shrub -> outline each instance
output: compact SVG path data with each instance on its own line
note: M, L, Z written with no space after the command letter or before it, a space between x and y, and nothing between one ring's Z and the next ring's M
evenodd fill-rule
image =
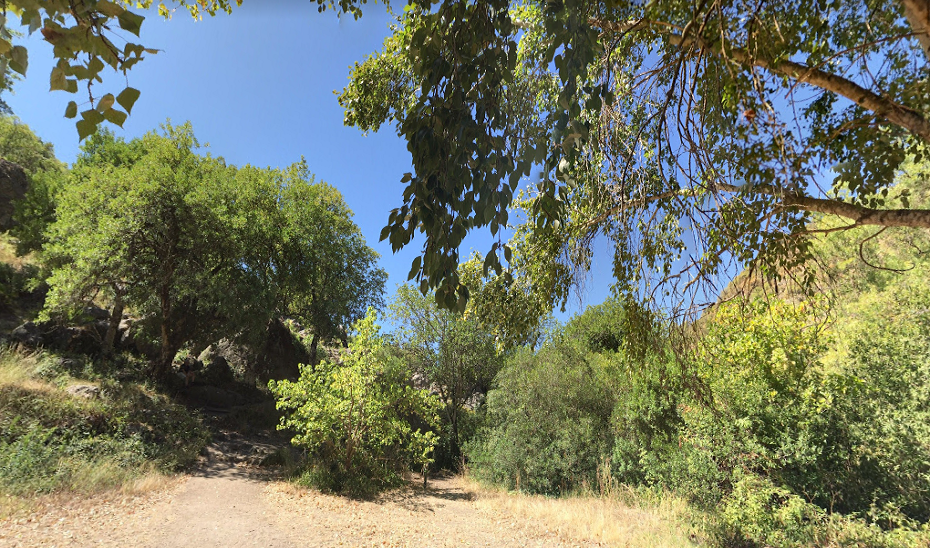
M485 428L466 450L477 476L506 486L532 493L559 494L575 490L585 485L596 485L598 465L611 454L612 440L610 424L614 398L606 376L607 361L594 356L587 356L579 343L568 340L560 340L544 347L535 355L527 349L518 352L498 375L496 388L488 394Z
M315 367L303 364L298 381L270 381L269 386L276 398L278 408L286 413L278 427L296 432L291 443L309 449L313 459L304 479L320 488L362 494L392 485L400 478L399 473L411 467L423 467L429 464L437 436L433 430L438 424L438 400L425 391L412 388L409 372L403 362L388 351L378 333L374 310L369 310L368 315L353 326L356 333L341 363L323 361Z

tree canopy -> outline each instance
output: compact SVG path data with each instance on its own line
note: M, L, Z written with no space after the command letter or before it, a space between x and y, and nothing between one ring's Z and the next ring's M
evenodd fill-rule
M749 266L772 278L789 274L810 280L800 268L811 256L809 221L820 215L844 219L843 227L930 227L930 211L910 207L907 195L894 189L893 176L907 156L920 157L930 133L926 95L930 10L918 0L758 4L718 0L695 3L678 0L589 2L419 1L407 4L383 50L356 66L341 98L348 123L368 132L390 122L407 142L415 170L402 178L407 186L382 235L397 250L422 232L427 240L411 271L423 289L436 288L438 301L448 307L462 303L468 294L458 275L459 245L470 230L486 227L495 235L510 222L521 179L539 171L539 180L523 204L528 223L524 239L509 246L499 239L485 257L486 267L498 269L521 245L547 267L533 269L543 289L559 298L563 288L590 264L592 241L601 233L612 240L618 290L650 298L654 290L696 298L722 274ZM102 94L92 90L105 66L125 72L152 50L134 42L117 49L109 37L116 26L138 36L143 19L127 1L17 1L7 11L50 42L59 61L50 76L51 88L77 93L79 83L92 84L77 129L83 139L105 119L120 125L140 93L131 87ZM6 30L5 19L0 54L14 71L26 73L27 53ZM188 8L194 16L232 8L232 1L160 3L163 16L171 6ZM358 17L365 1L318 2ZM73 100L64 114L76 118L79 108Z
M155 325L162 352L152 372L163 377L177 352L187 343L208 344L222 338L253 340L273 317L298 318L324 340L344 336L347 326L364 315L369 305L380 305L386 274L375 266L378 255L366 245L339 193L328 184L315 182L304 161L283 170L228 166L221 158L198 155L198 143L189 123L127 142L104 132L91 136L59 197L56 222L50 227L46 258L53 269L46 309L49 314L62 314L103 294L112 301L111 333L115 333L125 306Z
M459 244L469 230L487 226L494 234L507 222L521 178L539 169L539 181L524 203L528 224L521 243L539 262L537 275L553 288L572 282L572 273L590 264L591 243L599 233L609 237L615 249L614 270L619 290L649 298L657 285L669 293L695 296L719 275L748 265L771 277L795 274L811 255L809 221L820 216L840 217L845 227L930 227L930 211L909 207L908 195L894 189L894 175L908 155L920 157L928 137L927 70L929 11L917 1L778 3L656 1L589 3L569 0L562 2L464 2L416 3L408 7L382 50L357 66L341 98L347 123L368 131L390 122L408 142L415 170L406 176L402 205L393 211L383 235L397 249L409 243L418 231L426 236L422 260L415 261L413 274L450 306L463 296L456 271ZM498 250L509 260L512 249L497 242L487 257L487 267L499 267Z

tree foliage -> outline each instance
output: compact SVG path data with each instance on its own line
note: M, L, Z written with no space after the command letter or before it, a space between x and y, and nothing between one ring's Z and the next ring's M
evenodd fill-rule
M392 353L379 334L374 310L369 308L368 315L353 325L354 334L347 351L341 355L341 363L324 361L316 366L303 365L298 381L271 381L269 385L277 400L277 408L285 412L279 428L297 432L291 443L308 449L313 455L317 470L313 479L322 486L335 490L365 491L391 484L397 480L397 473L412 466L424 467L429 464L437 436L432 430L438 426L439 401L427 391L412 387L409 371L402 360Z
M313 329L313 353L318 342L337 338L345 342L348 326L365 316L368 306L383 307L383 291L387 276L384 270L377 267L378 254L368 247L359 229L351 219L353 215L337 189L323 182L316 182L303 160L283 170L245 167L236 172L234 196L239 212L236 229L243 241L245 260L251 271L259 275L275 309Z
M469 230L488 226L493 234L509 220L520 178L540 168L540 178L526 204L530 250L539 261L539 285L549 291L573 280L572 272L587 270L596 236L607 235L614 248L614 271L618 290L661 301L664 291L691 301L720 289L718 276L749 265L770 279L792 274L808 284L813 278L799 269L811 255L809 222L818 215L841 219L844 226L930 226L930 212L910 207L906 194L895 189L893 175L908 155L920 156L927 139L927 11L911 0L877 6L868 1L761 4L720 1L693 3L670 0L644 3L634 2L423 2L410 5L382 50L354 68L351 82L341 96L348 123L367 131L392 122L413 155L414 172L404 176L407 188L383 235L396 249L409 243L417 231L426 235L422 260L415 261L413 274L450 306L464 296L456 270L459 243ZM512 253L498 242L488 255L487 267L498 267L497 252Z
M45 308L54 311L88 301L102 291L114 301L111 323L118 323L126 304L154 320L162 351L153 371L156 378L165 376L177 351L189 340L218 335L220 331L235 333L244 322L265 316L253 280L242 267L234 232L228 229L231 219L222 206L226 200L226 167L216 159L196 155L197 142L189 125L177 127L165 126L165 136L150 133L133 146L105 134L95 137L95 149L124 149L117 153L128 157L123 165L89 159L75 167L70 183L60 197L57 221L52 225L48 255L55 268L48 282L51 288Z
M108 347L126 305L153 324L162 348L153 372L157 378L165 375L177 351L190 341L204 346L223 337L255 341L271 318L291 315L306 321L324 340L336 336L341 328L359 317L364 306L380 304L385 274L374 265L378 255L366 246L339 193L331 186L314 181L304 161L283 170L228 167L222 159L197 155L198 144L189 123L127 142L106 133L95 134L87 142L60 197L56 221L51 227L45 259L53 269L46 309L49 314L64 313L102 294L113 303Z
M421 384L436 392L444 407L443 418L448 427L441 464L455 466L460 459L461 445L469 436L468 427L469 417L482 401L503 362L494 335L485 329L474 314L461 314L441 308L432 300L420 294L418 290L408 285L401 285L390 308L397 327L395 336L413 373Z
M0 116L0 157L22 167L30 184L25 196L14 204L13 218L15 224L10 233L17 239L16 246L18 254L23 255L40 249L44 242L44 232L50 222L54 219L55 197L65 177L65 166L55 157L52 145L41 140L29 127L14 116Z

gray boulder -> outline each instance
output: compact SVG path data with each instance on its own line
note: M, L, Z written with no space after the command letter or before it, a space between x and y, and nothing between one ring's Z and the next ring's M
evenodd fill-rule
M84 308L84 315L95 321L108 320L110 316L110 312L103 308L95 306L88 306Z
M19 165L0 158L0 233L9 230L15 226L15 222L13 221L14 203L24 197L29 187L29 181L24 170Z
M230 383L234 381L234 374L229 362L224 356L217 353L211 344L199 357L199 361L203 364L203 368L198 378L202 382L216 386L221 386Z
M96 399L100 394L100 387L93 385L80 384L70 386L65 390L73 396L88 399Z
M41 345L43 333L38 325L31 321L23 324L13 330L10 335L12 340L27 346L35 347Z

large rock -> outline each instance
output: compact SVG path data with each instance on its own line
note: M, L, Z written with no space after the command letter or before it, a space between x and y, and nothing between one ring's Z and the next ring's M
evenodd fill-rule
M86 306L83 311L85 317L89 318L93 321L109 320L110 316L110 312L103 308L96 306Z
M119 348L126 350L151 360L155 359L159 356L160 348L157 340L155 340L146 333L142 324L137 321L130 319L124 319L119 326Z
M198 379L202 382L216 386L222 386L234 381L234 373L226 357L217 353L212 344L201 353L198 359L204 365Z
M14 329L11 334L11 339L14 341L24 345L32 347L39 346L42 342L42 338L43 334L38 325L31 321L23 324Z
M98 386L86 384L70 385L65 391L73 396L88 399L95 399L99 397L100 393L100 389Z
M19 165L0 158L0 233L12 229L15 224L12 217L14 209L14 203L25 196L29 186L29 181L24 170Z
M256 366L256 372L261 380L265 382L270 379L279 380L287 379L292 380L296 379L300 376L299 363L310 363L310 356L304 347L298 342L288 328L281 321L274 320L267 326L265 343L259 354L260 358Z

